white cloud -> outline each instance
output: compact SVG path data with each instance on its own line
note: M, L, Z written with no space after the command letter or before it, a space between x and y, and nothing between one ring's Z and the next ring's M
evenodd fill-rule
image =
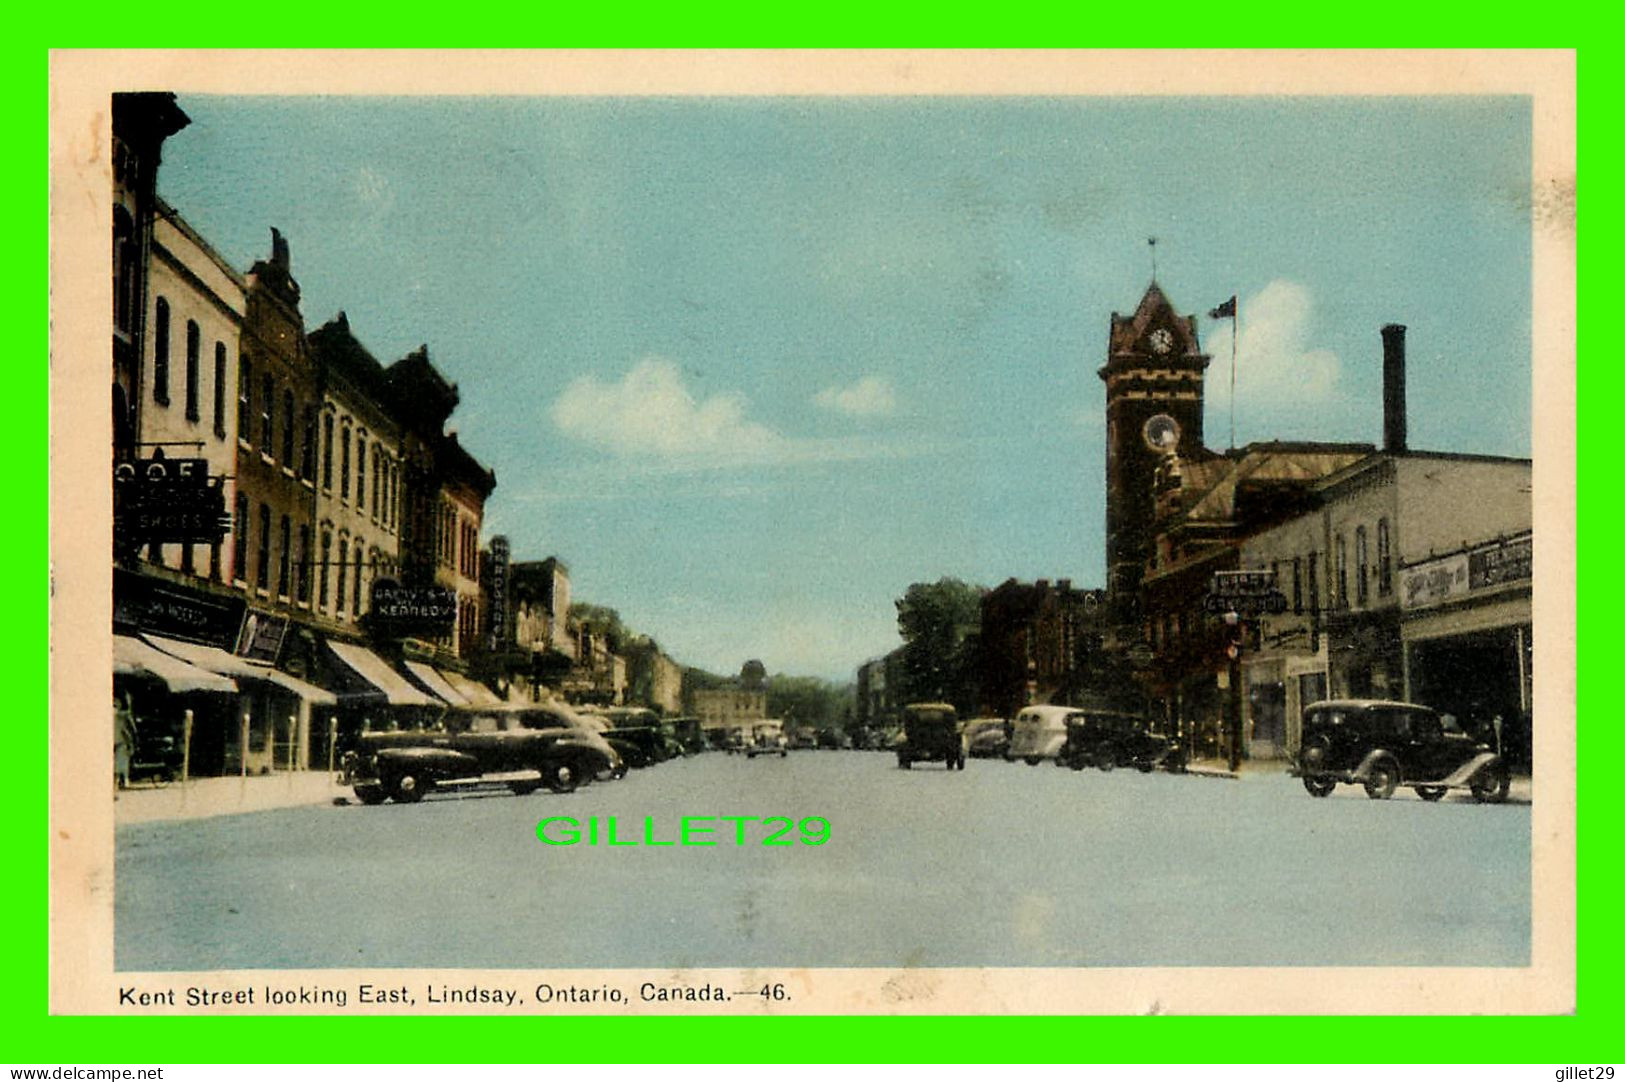
M581 376L568 385L552 406L553 423L565 434L625 457L715 460L755 460L775 456L787 443L782 435L745 417L746 401L740 393L721 394L699 401L685 387L678 366L667 360L652 356L638 363L619 382L605 383L592 376Z
M1321 402L1332 397L1341 375L1341 362L1333 350L1311 347L1313 302L1309 291L1299 283L1277 278L1254 295L1241 298L1238 306L1240 333L1236 354L1238 405L1261 404L1268 401ZM1208 378L1209 400L1224 406L1229 400L1228 363L1231 355L1232 323L1228 319L1217 323L1204 345L1213 359Z
M871 416L888 415L894 412L896 407L895 391L889 380L880 376L865 376L847 388L832 386L821 391L813 398L816 405L854 416Z

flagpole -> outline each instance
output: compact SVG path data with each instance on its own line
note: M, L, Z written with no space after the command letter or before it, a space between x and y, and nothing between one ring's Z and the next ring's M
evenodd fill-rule
M1235 423L1235 408L1236 374L1237 367L1236 360L1239 335L1239 302L1231 316L1233 325L1232 344L1232 358L1230 388L1230 446L1233 450L1236 446Z

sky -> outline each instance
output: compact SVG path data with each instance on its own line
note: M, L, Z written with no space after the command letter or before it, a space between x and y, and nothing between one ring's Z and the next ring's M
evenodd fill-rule
M1104 585L1104 359L1111 313L1132 313L1153 276L1179 311L1196 315L1209 367L1205 424L1209 447L1229 445L1231 325L1206 311L1237 294L1235 438L1381 441L1381 325L1408 325L1409 445L1417 449L1525 456L1531 453L1530 107L1527 98L279 98L179 95L192 124L166 142L158 190L239 271L268 256L272 226L287 236L309 330L345 311L354 334L385 364L422 345L462 397L448 427L497 477L483 536L508 535L515 560L562 558L577 599L612 607L681 663L728 674L756 657L772 672L850 681L858 664L898 646L894 603L912 583L951 577L989 587L1012 577Z

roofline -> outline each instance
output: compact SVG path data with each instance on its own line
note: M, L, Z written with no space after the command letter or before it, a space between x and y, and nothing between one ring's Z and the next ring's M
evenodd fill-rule
M230 277L238 287L246 290L247 286L245 275L229 263L174 207L155 195L154 198L158 215L172 224L199 248L219 269Z

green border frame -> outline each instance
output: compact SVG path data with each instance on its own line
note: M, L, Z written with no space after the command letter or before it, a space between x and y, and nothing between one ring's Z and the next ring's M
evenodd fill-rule
M965 1018L560 1018L542 1024L570 1031L564 1051L529 1018L188 1018L50 1017L46 1008L47 836L48 597L34 573L48 562L48 527L6 530L4 545L13 565L28 571L10 576L1 631L15 697L7 721L9 761L27 763L4 789L6 890L0 891L0 925L11 931L14 946L0 983L1 1059L17 1064L238 1062L276 1055L303 1061L405 1062L464 1054L491 1062L530 1062L544 1056L619 1062L931 1061L1258 1062L1474 1062L1576 1064L1619 1062L1620 936L1614 766L1598 739L1581 740L1580 842L1578 1012L1561 1017L1329 1018L1239 1017ZM847 2L806 8L648 9L527 8L476 15L406 2L377 13L300 1L271 8L175 3L120 9L97 1L13 30L5 76L13 92L13 144L44 151L46 133L25 124L48 99L48 49L81 47L259 46L862 47L1333 46L1520 47L1585 48L1578 64L1593 129L1602 137L1617 125L1614 32L1600 13L1564 9L1560 22L1534 23L1540 9L1486 4L1434 10L1388 2L1351 8L1199 3L1132 4L1102 11L1087 6L884 9ZM16 358L10 372L21 385L4 438L16 459L45 462L47 369ZM49 356L48 321L38 319L47 263L13 265L13 341L40 340L40 356ZM1602 302L1616 278L1613 215L1604 210L1601 237L1593 217L1587 295ZM1622 636L1596 603L1585 608L1584 658L1604 665ZM1590 406L1579 419L1602 422L1601 409L1625 390L1615 370L1594 364L1584 372ZM15 167L4 174L12 205L36 214L44 208L38 172ZM45 505L50 481L43 471L20 505ZM1594 549L1608 526L1594 506L1585 523ZM1581 445L1600 453L1600 438Z

